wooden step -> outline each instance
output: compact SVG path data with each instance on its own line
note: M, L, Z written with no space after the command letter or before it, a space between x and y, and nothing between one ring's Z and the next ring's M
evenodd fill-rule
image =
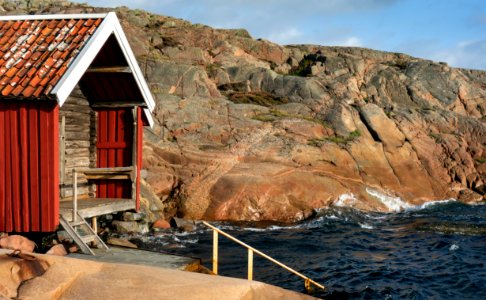
M97 239L96 235L87 235L85 236L81 236L81 238L86 245L87 243L95 241Z
M77 220L79 221L69 222L69 223L72 227L79 226L85 224L85 221L83 220Z

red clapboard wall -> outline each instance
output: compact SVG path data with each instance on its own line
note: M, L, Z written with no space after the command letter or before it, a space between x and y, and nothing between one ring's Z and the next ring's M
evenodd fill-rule
M54 231L58 224L59 202L59 150L58 143L59 123L59 108L56 102L48 101L0 101L0 231L15 232L39 231L46 232Z
M97 167L101 168L114 167L121 167L132 166L133 117L131 108L108 108L98 110L97 149ZM97 184L97 198L123 198L127 199L131 198L131 180L99 180Z

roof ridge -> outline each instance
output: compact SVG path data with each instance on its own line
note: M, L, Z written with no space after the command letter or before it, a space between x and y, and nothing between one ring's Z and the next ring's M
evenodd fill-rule
M90 13L92 14L56 14L50 15L46 14L44 15L8 15L0 16L0 21L4 21L33 20L48 20L71 19L95 19L104 18L110 13L94 13L96 14Z

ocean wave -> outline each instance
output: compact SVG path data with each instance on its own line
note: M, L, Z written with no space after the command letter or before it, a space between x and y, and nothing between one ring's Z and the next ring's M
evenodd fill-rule
M415 206L411 209L416 210L420 210L424 209L437 205L446 204L454 202L458 201L457 200L453 198L449 198L451 199L440 200L430 201L424 203L420 205Z
M320 208L315 209L316 213L316 217L294 224L288 224L279 225L275 224L263 226L257 226L250 224L233 224L225 222L216 222L211 224L224 231L241 231L258 232L279 231L309 229L314 229L337 223L343 223L354 224L364 229L372 229L381 228L381 224L391 218L397 213L410 212L428 209L437 205L442 205L458 201L454 199L450 199L431 201L418 205L413 205L406 202L399 197L395 197L381 193L375 190L367 189L367 192L381 201L389 208L390 213L362 211L353 207L348 206L347 204L353 204L359 201L355 195L351 193L342 194L333 204L333 206ZM190 235L199 234L208 230L206 227L201 230L190 232L177 233L177 235Z
M271 225L267 227L262 228L250 227L235 227L229 226L233 228L230 230L237 230L250 231L257 232L272 231L276 231L291 230L300 229L304 227L304 224L296 224L294 225L287 225L283 226L275 225Z
M460 248L459 245L455 244L452 244L449 249L449 251L455 251L459 249Z
M366 223L357 223L359 224L361 228L366 229L374 229L374 226L371 225Z
M390 212L395 212L414 211L426 209L432 206L446 204L458 201L454 198L439 200L425 202L419 205L413 205L403 200L399 197L396 197L385 194L372 189L366 188L367 193L376 198L388 208Z
M399 197L394 197L377 191L372 189L366 188L366 192L377 199L383 204L387 207L390 212L400 212L414 208L414 206L404 201Z

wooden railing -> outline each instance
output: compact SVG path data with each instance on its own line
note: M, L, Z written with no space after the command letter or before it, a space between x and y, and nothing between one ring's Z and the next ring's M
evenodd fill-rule
M213 266L213 273L218 275L218 235L220 234L244 247L248 249L248 280L253 280L253 254L255 253L277 265L294 274L304 279L304 286L307 292L312 291L311 284L321 289L325 289L325 287L293 269L258 250L241 241L227 233L208 223L204 221L201 223L213 230L213 257L212 262Z
M78 213L77 192L78 186L77 181L78 173L84 174L87 180L98 179L129 179L133 182L135 179L135 168L130 166L131 167L123 167L101 168L73 168L73 204L72 221L75 222L77 221ZM132 191L132 197L135 202L134 194ZM94 222L95 224L96 218Z

